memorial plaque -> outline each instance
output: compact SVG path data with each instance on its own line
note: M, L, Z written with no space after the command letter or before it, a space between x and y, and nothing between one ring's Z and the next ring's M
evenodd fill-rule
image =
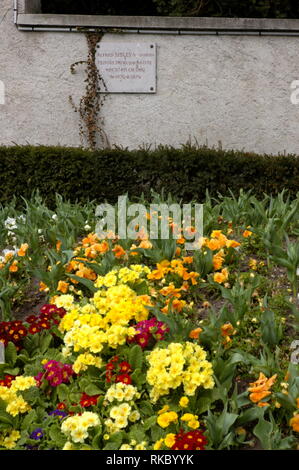
M96 64L105 85L105 92L112 93L156 93L156 45L153 43L137 43L107 42L98 44L96 56Z

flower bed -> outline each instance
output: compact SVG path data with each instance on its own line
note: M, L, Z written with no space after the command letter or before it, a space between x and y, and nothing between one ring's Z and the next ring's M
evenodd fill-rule
M298 313L297 292L298 241L298 201L285 201L284 196L259 202L249 194L241 194L239 199L225 198L213 204L207 199L205 209L205 232L200 249L190 253L185 250L185 239L150 240L140 231L139 240L121 240L114 236L101 241L94 232L93 206L68 205L59 200L55 214L39 203L28 203L24 213L3 209L0 219L3 223L0 302L3 320L0 324L0 337L5 349L5 363L0 365L0 447L4 449L31 450L57 449L120 450L159 450L246 449L258 445L265 449L296 449L299 428L299 381L296 360L291 360L291 344L296 337ZM33 278L37 281L36 295L44 295L44 305L16 320L12 317L15 307L22 303L28 284ZM273 211L283 217L277 221L272 218ZM173 221L169 218L169 226L173 230Z

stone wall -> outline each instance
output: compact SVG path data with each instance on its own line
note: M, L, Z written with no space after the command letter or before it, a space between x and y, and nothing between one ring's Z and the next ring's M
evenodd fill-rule
M185 34L176 34L175 27L170 35L164 31L116 34L106 33L102 41L153 42L157 45L157 94L109 94L103 106L104 128L111 145L119 145L135 148L143 144L179 146L191 138L201 144L226 148L242 149L264 153L299 153L299 106L291 103L291 83L299 78L299 29L297 20L271 20L257 21L256 31L252 24L242 20L245 30L230 34L214 34L190 30ZM87 44L84 34L76 32L40 31L22 31L13 23L13 0L0 0L0 80L5 84L5 103L0 105L0 145L20 144L80 146L78 115L74 113L69 101L70 94L77 103L84 92L84 67L77 67L78 73L73 76L70 72L70 64L87 58ZM40 15L36 24L57 24L63 21ZM284 25L282 36L275 35L280 23ZM22 1L21 13L30 13ZM261 27L270 33L259 35L258 31ZM286 30L289 24L294 36L289 36ZM213 19L200 28L206 30ZM185 19L179 19L181 28Z

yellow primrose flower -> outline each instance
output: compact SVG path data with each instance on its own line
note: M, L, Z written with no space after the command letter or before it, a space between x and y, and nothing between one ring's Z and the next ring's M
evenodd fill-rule
M164 440L162 437L160 440L156 441L153 447L153 450L160 450L163 444L164 444Z
M164 440L165 444L168 448L171 448L175 443L175 435L174 433L170 433L168 434L167 434Z
M180 399L179 404L182 408L186 408L188 406L189 402L189 401L188 397L184 396Z

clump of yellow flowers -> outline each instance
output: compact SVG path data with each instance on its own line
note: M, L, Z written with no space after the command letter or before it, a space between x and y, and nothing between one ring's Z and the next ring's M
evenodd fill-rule
M142 281L141 277L147 274L149 269L140 265L132 265L128 268L114 269L105 276L98 276L95 286L99 288L89 303L82 305L74 302L70 295L62 295L55 300L56 305L64 307L67 311L59 326L60 331L65 332L63 354L67 356L74 352L82 353L74 364L76 373L86 369L88 365L94 365L101 368L101 362L91 355L100 353L105 345L115 349L119 346L125 344L126 340L131 338L136 334L136 330L128 325L131 320L139 322L148 318L149 312L146 307L152 304L148 295L138 295L126 282Z
M127 384L120 382L117 383L112 385L111 385L109 389L107 391L105 396L105 400L106 400L111 403L111 402L116 401L122 402L123 401L130 401L134 399L135 398L140 398L140 394L135 386L131 385L132 384Z
M146 377L148 382L152 387L150 394L151 400L155 403L161 396L169 394L170 389L175 389L182 385L184 389L184 393L189 396L194 395L197 388L201 386L206 389L210 389L214 387L212 364L206 360L206 352L199 345L188 342L183 343L171 343L165 348L157 348L150 352L147 358L150 365Z
M96 356L89 353L83 353L78 356L75 361L72 367L75 373L78 374L82 371L83 371L87 370L88 366L94 366L98 368L101 368L103 364L102 359Z
M24 399L21 394L18 394L18 392L26 390L37 385L34 377L17 376L13 381L10 388L4 386L0 386L0 397L6 404L6 412L10 414L14 417L20 413L24 413L32 409Z
M144 277L150 273L150 269L146 266L140 265L134 264L136 265L130 265L130 267L123 267L119 269L115 268L104 276L98 276L96 281L95 286L99 288L104 287L102 286L109 288L121 284L129 284L140 283Z
M133 400L140 398L140 394L135 386L120 382L112 385L106 392L104 404L106 406L110 403L116 402L121 403L111 407L109 414L109 418L105 420L105 425L108 433L112 434L128 426L129 422L137 422L140 418L140 413L136 410L132 410Z
M13 449L16 445L16 443L19 439L21 435L19 431L15 430L11 430L13 431L2 433L0 435L0 446L1 446L7 449Z
M100 420L97 414L92 412L85 412L80 415L76 415L66 418L63 422L61 426L61 431L65 434L75 443L83 443L88 436L88 428L97 426L100 424Z

